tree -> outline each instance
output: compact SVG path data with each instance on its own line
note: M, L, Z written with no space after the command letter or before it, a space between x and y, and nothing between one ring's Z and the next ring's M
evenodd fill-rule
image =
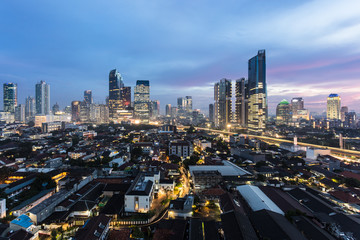
M191 125L187 130L188 135L189 134L197 132L196 131L196 129Z
M177 164L181 162L181 158L179 156L175 155L171 155L170 154L169 159L171 162L172 163Z
M134 148L133 148L131 152L131 156L132 160L134 160L141 156L142 156L143 152L142 148L140 147L136 147Z
M257 179L257 180L262 182L266 181L266 177L264 175L260 174L258 174Z

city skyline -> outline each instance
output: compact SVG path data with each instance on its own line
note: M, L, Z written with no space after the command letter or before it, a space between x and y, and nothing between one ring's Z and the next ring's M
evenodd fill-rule
M359 112L359 87L357 83L359 71L356 67L360 60L358 39L359 9L356 1L336 2L320 1L284 2L272 3L264 2L260 5L246 1L229 3L206 7L200 2L179 4L156 1L150 4L145 2L88 4L76 3L71 7L54 3L43 2L32 12L33 6L9 2L2 4L2 25L3 37L0 41L3 48L0 52L0 79L3 83L13 82L18 84L18 100L21 105L27 96L34 96L33 85L42 79L52 86L51 103L59 103L62 108L70 104L72 100L81 99L83 91L89 89L93 90L94 103L104 103L107 95L107 85L108 71L114 68L118 69L128 86L134 87L138 79L150 79L152 87L151 97L160 101L162 112L166 103L176 105L177 96L193 96L194 107L207 112L211 97L213 84L223 78L238 79L247 76L247 60L257 49L267 49L267 74L269 113L274 115L276 106L283 98L289 100L295 97L303 97L309 111L326 112L326 98L332 91L342 96L342 104ZM120 17L116 14L116 9L126 9ZM215 21L212 16L227 12ZM19 18L13 19L15 10ZM165 14L159 18L157 11ZM162 21L166 17L170 21ZM250 21L242 21L245 17Z

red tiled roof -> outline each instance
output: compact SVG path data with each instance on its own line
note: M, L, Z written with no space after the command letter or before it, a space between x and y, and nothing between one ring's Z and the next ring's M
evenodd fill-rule
M331 191L333 192L329 192L332 196L342 201L342 202L349 203L359 204L360 203L360 199L357 198L352 196L351 194L343 191Z
M202 192L203 195L208 196L220 196L226 193L223 189L219 188L211 188L209 189L208 189Z
M352 172L350 171L344 171L340 173L341 175L347 178L352 178L356 179L360 181L360 175Z

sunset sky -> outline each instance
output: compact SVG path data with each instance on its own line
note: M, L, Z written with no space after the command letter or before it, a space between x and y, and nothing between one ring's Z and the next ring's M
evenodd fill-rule
M341 0L296 1L282 0L235 0L225 1L193 0L171 1L167 0L121 1L80 0L74 1L25 0L21 1L0 1L0 83L13 82L18 84L19 103L24 103L27 95L35 96L35 83L44 80L51 85L51 106L57 101L62 108L70 104L72 100L82 100L84 90L93 90L94 102L104 103L108 92L108 73L115 67L123 76L125 85L134 87L136 80L150 80L152 100L160 100L162 113L167 103L175 104L177 97L193 95L194 106L207 112L208 104L213 102L213 83L223 78L236 79L247 76L247 60L255 55L259 49L266 49L269 112L274 114L276 104L284 98L289 100L293 97L304 97L305 107L320 113L325 110L327 94L337 93L342 97L342 105L347 105L352 110L360 111L360 0ZM0 102L2 110L2 93Z

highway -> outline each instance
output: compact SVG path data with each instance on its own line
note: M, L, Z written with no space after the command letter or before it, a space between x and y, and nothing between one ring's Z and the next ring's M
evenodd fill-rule
M353 156L360 157L360 151L351 150L347 149L341 149L339 148L320 145L306 143L300 142L298 140L297 144L301 146L311 147L316 148L325 148L331 150L332 153L337 154L341 154L349 156ZM293 141L279 138L275 138L271 137L254 135L245 134L241 134L251 139L253 138L262 140L266 142L279 143L293 143ZM235 132L217 130L206 128L194 127L196 128L194 129L207 131L221 134L228 135L239 134ZM181 129L183 128L184 129L189 128L185 126L183 127L177 127Z

